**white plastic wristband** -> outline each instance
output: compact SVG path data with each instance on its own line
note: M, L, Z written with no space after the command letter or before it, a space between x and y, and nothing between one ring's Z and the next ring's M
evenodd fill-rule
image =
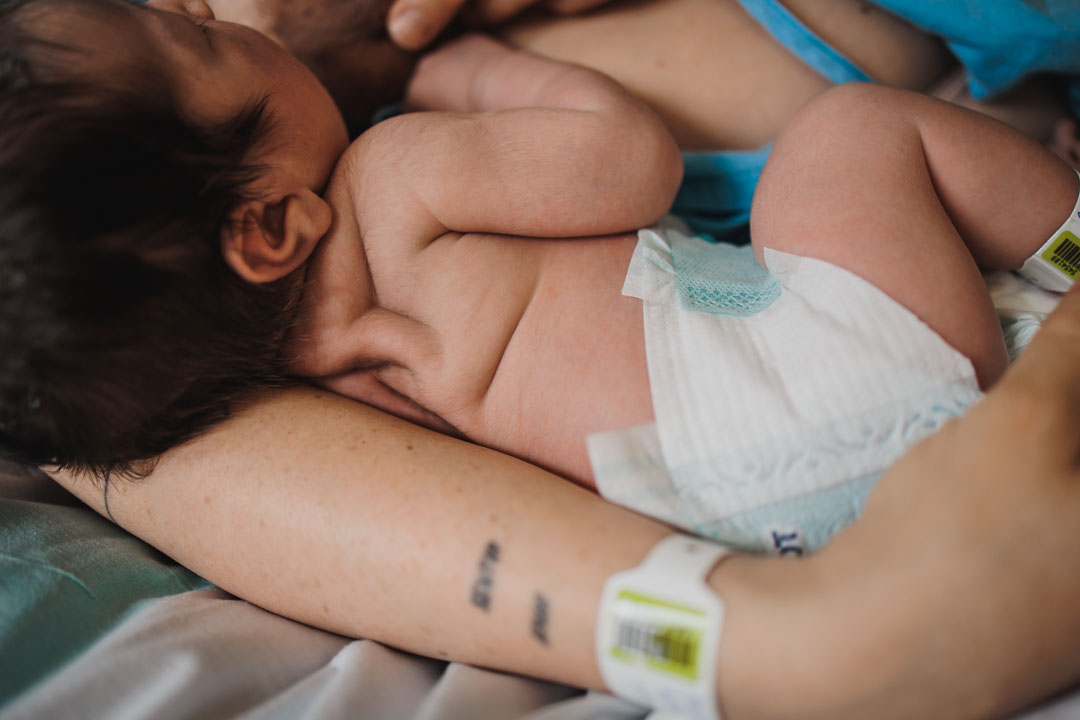
M1065 292L1071 288L1080 271L1080 196L1078 196L1077 203L1065 222L1037 252L1024 262L1018 272L1023 276L1042 288L1054 292Z
M732 551L722 546L685 535L674 534L657 543L638 567L612 575L605 584L598 617L597 640L598 663L607 686L617 696L663 711L674 712L687 719L719 720L715 689L716 660L724 618L724 603L703 581L717 562Z

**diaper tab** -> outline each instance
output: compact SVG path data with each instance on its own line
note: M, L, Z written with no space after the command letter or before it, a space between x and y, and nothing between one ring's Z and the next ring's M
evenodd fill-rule
M757 262L751 246L740 246L724 243L709 242L699 237L689 237L672 233L669 237L677 290L683 308L692 311L743 317L751 316L769 307L780 297L781 287L777 280Z
M636 297L648 303L666 305L687 311L736 317L750 317L770 307L781 295L781 285L769 271L758 263L750 246L718 242L707 236L699 237L687 235L679 225L665 221L656 227L639 231L639 239L622 292L628 296Z

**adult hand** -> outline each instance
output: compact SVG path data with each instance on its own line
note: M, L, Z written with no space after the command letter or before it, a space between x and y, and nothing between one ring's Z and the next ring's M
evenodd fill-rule
M902 695L905 688L920 688L920 702L937 710L931 715L953 718L999 716L1080 679L1080 616L1074 611L1080 594L1080 340L1080 288L1065 295L1028 350L982 402L910 452L885 475L871 497L863 519L831 544L816 559L855 584L835 583L831 603L843 604L845 594L858 600L846 617L853 628L864 614L877 639L863 655L851 654L856 667L874 667L868 658L890 656L861 697L870 706L885 697ZM930 715L914 711L906 717Z
M277 34L279 16L283 14L285 2L277 0L262 2L258 0L207 0L217 19L244 25L259 31L278 42L284 44Z
M329 52L345 44L361 42L371 43L382 35L385 16L390 0L206 0L218 19L242 24L255 29L277 41L302 60Z
M606 3L611 0L394 0L390 10L387 25L390 36L400 47L411 50L419 50L431 42L459 12L464 14L471 23L479 25L491 25L500 23L533 6L539 6L559 14L573 14L591 9Z
M378 107L398 100L403 93L416 58L390 41L385 32L386 13L392 0L207 0L219 19L247 25L273 38L310 68L328 89L341 110L352 133L357 134L368 126L373 111Z

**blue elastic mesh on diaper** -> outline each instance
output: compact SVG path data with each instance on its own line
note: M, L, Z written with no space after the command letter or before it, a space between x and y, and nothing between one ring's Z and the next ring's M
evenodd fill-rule
M685 310L742 317L752 316L770 306L781 294L780 284L757 261L750 246L708 242L702 239L694 237L670 245L678 292L682 306Z

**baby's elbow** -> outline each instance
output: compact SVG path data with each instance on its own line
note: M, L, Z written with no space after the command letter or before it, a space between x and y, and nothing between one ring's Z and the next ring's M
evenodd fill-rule
M658 191L663 201L659 210L658 218L669 212L674 202L684 176L684 167L682 153L676 142L665 126L660 149L657 154L656 165L656 172L658 180Z
M622 147L621 152L630 154L633 158L632 165L628 170L637 181L637 191L631 194L633 206L629 209L638 219L637 226L646 226L654 223L670 211L683 178L683 162L680 150L671 134L658 118L653 117L639 123L633 141Z

